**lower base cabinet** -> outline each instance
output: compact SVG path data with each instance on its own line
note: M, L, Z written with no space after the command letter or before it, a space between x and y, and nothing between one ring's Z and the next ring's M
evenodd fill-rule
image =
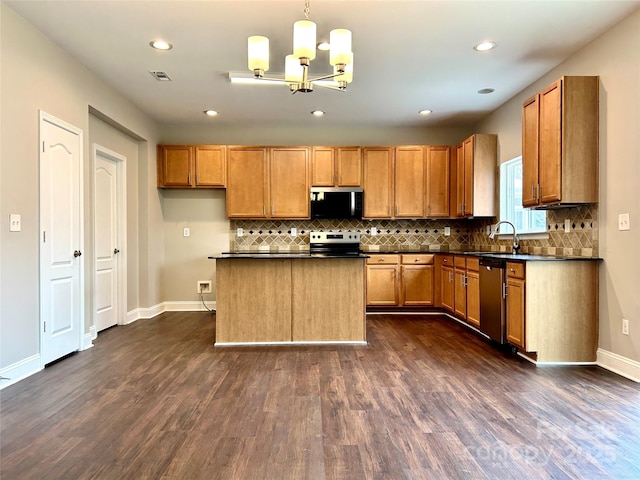
M506 312L506 336L509 343L520 348L525 348L524 333L525 335L525 263L520 263L508 262L506 270L507 297Z
M435 254L372 254L367 260L366 274L367 284L367 306L432 306L434 302L434 270Z

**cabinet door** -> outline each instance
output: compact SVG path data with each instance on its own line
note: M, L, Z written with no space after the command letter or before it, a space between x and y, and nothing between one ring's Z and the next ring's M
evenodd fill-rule
M394 187L395 197L395 217L402 218L419 218L424 217L424 184L425 172L424 147L396 147L395 152L395 183Z
M215 145L200 145L195 147L195 183L196 187L225 187L226 183L226 157L225 159L226 150L225 146Z
M480 296L479 272L467 270L467 322L476 327L480 327L480 304L479 300Z
M367 287L367 291L366 295L367 301L367 305L376 306L394 306L398 305L398 265L369 265L366 267Z
M464 217L473 215L474 173L474 155L475 151L474 146L474 137L472 136L464 141L464 191L463 214Z
M455 208L455 217L464 217L465 188L465 180L464 157L464 144L461 144L456 147L456 180L455 197L456 201Z
M525 281L521 279L511 278L507 277L507 294L506 317L507 341L512 344L525 349Z
M394 174L393 163L394 149L391 147L370 147L363 150L364 174L364 217L369 218L391 218L392 214L393 194L393 180Z
M409 306L424 306L433 305L433 278L434 274L432 265L401 265L402 275L402 281L401 285L402 295L402 305Z
M337 186L342 187L358 187L362 186L363 166L362 149L359 147L336 147L336 154Z
M323 187L321 186L331 187L335 185L335 149L332 147L313 147L311 154L311 186Z
M522 189L522 203L524 207L534 206L539 203L537 193L539 178L539 154L538 150L539 138L539 98L537 95L527 100L523 105L522 118L523 129L522 148L522 176L523 180Z
M559 202L561 198L561 141L562 83L559 79L540 93L540 103L539 152L540 200L542 204Z
M182 145L167 145L160 148L163 177L163 181L161 186L168 187L191 187L192 177L191 179L193 147Z
M436 217L449 217L450 199L449 185L450 181L450 160L451 147L447 146L428 146L426 160L426 179L425 183L426 195L426 216L431 218Z
M226 198L227 214L228 218L266 218L267 184L266 180L267 172L267 149L260 147L229 147L228 154L227 193Z
M453 312L454 308L454 273L452 267L442 266L441 271L441 303L443 308L449 312Z
M270 203L268 215L272 218L278 218L303 219L310 218L308 148L304 147L288 147L284 148L271 148L269 164L270 192Z
M466 277L466 270L456 268L454 271L454 311L457 316L466 320L467 310L467 300Z

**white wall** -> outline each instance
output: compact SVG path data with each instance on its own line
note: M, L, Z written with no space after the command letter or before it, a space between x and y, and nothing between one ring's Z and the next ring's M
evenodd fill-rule
M524 100L563 75L600 75L600 154L599 253L604 260L600 269L600 286L599 309L600 317L599 348L637 362L640 358L640 297L637 292L640 281L640 198L638 185L640 178L640 10L636 12L544 76L493 113L479 125L478 131L498 134L500 163L521 154L521 107ZM623 232L617 230L618 213L630 213L631 230ZM622 317L630 320L630 336L621 335Z
M90 142L92 126L97 127L90 119L89 108L93 108L143 139L138 146L138 178L133 181L130 197L139 199L131 202L129 215L138 215L138 252L132 252L140 267L138 277L130 281L139 287L138 299L132 307L144 307L152 305L160 299L160 271L163 254L163 229L160 210L161 200L155 187L155 146L157 142L156 125L125 98L112 90L91 72L46 38L4 4L0 4L1 121L0 204L2 224L0 242L0 371L5 373L14 366L37 358L39 351L39 265L38 111L42 110L80 128L84 133L84 200L85 252L92 252L90 229L92 223L90 203L91 187L91 159ZM10 212L22 214L22 232L9 233L5 223ZM91 302L86 302L84 331L90 326ZM85 280L91 278L91 262L85 262ZM90 299L90 289L85 297Z

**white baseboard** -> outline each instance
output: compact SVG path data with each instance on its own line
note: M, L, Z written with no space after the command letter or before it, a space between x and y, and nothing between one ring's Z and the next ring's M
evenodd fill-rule
M82 344L80 350L81 351L88 349L93 347L93 340L97 338L97 331L95 325L91 326L89 332L84 334Z
M152 306L153 307L140 308L127 312L126 325L140 319L150 319L162 313L170 311L207 311L201 301L168 301ZM216 301L211 302L205 302L208 308L215 311L216 307Z
M8 366L0 370L0 376L8 380L0 380L0 390L21 380L42 370L41 358L39 354L37 354Z
M640 383L640 362L619 355L599 348L597 351L597 357L596 364L617 374L625 377L636 382Z

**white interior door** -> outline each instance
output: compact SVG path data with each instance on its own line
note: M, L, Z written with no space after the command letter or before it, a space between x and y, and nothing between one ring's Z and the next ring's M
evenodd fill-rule
M41 111L40 116L40 219L41 231L40 266L40 302L42 335L41 340L41 352L43 365L72 352L80 349L83 330L82 325L83 312L82 251L81 197L82 173L82 131Z
M94 248L95 252L94 287L94 322L97 332L124 322L124 295L121 287L123 280L122 270L127 267L121 261L124 255L123 248L124 238L123 234L124 226L123 218L125 209L122 203L124 198L123 179L125 157L103 147L94 144L93 150L94 164Z

